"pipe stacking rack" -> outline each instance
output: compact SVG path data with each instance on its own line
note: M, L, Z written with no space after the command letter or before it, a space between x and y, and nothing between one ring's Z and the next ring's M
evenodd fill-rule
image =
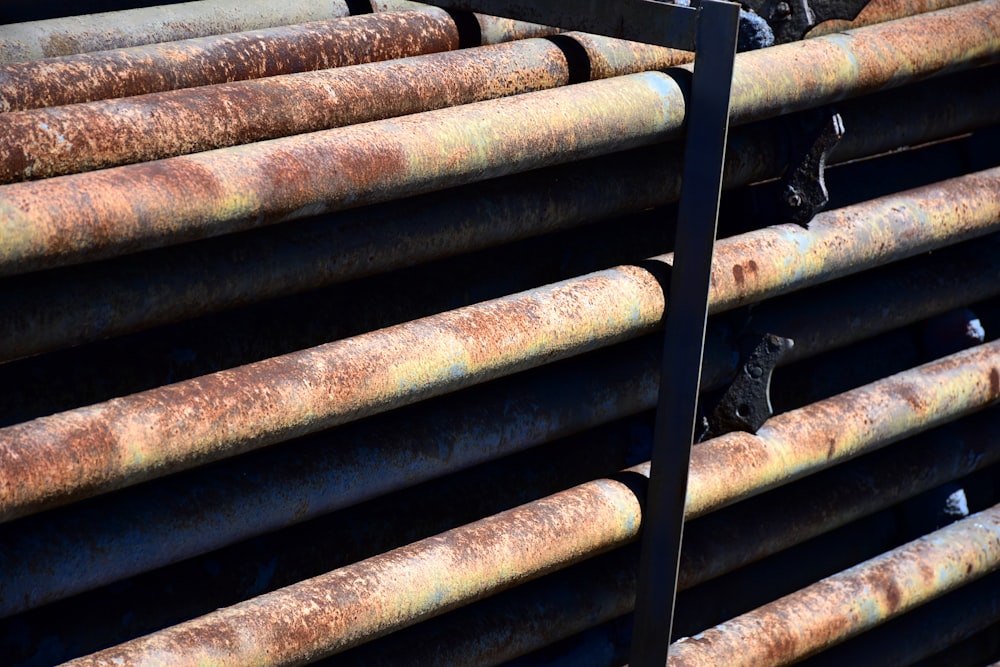
M571 666L988 665L1000 662L1000 0L611 1L405 0L199 0L147 7L141 0L85 0L0 10L0 549L0 665L102 667L161 665Z

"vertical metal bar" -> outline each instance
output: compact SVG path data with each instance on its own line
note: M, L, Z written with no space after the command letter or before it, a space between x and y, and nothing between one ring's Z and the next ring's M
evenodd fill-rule
M648 497L645 503L639 579L630 667L661 667L666 663L672 628L690 454L693 439L707 314L709 284L721 189L740 5L718 0L702 0L697 21L696 58L688 106L684 169L669 298Z

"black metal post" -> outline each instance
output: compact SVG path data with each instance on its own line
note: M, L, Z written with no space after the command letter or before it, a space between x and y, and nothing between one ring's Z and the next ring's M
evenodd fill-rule
M670 643L681 545L690 453L693 440L703 352L712 259L716 233L739 16L739 5L718 0L702 0L697 20L696 57L688 104L684 170L671 280L648 496L644 510L640 569L630 667L661 667L666 663Z

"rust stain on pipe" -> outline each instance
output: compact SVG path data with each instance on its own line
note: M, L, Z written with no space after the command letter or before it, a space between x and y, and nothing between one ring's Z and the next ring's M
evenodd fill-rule
M349 14L347 3L342 0L285 0L277 4L271 0L202 0L200 1L21 23L0 26L0 63L10 63L178 40L345 17Z
M480 35L480 44L489 45L529 38L553 35L561 32L558 28L500 17L471 13L478 26ZM374 11L379 12L435 9L433 6L408 0L372 0L371 4Z
M1000 44L1000 4L994 0L981 1L850 31L740 54L732 87L731 122L737 124L792 112L967 67L996 61Z
M833 464L873 450L973 412L1000 399L1000 342L993 342L962 352L823 401L773 417L755 434L733 432L701 444L692 450L690 484L686 506L687 515L693 518L796 479Z
M636 491L620 481L602 478L444 533L92 655L69 663L80 666L135 664L150 658L173 664L247 664L265 660L270 664L297 664L329 655L636 539L641 521L641 504ZM1000 342L958 354L891 379L896 389L889 389L885 381L856 391L858 403L880 386L897 404L910 403L918 396L930 405L942 405L931 377L964 375L965 382L978 387L983 365L993 365L987 401L1000 399L1000 377L997 370ZM953 572L947 568L951 556L927 557L937 570L924 587L956 585L956 577L967 577L972 570L965 556ZM979 575L1000 563L1000 518L996 519L995 545L987 552L968 548L962 553L971 554ZM800 413L797 419L807 424L816 418L829 430L844 427L843 416L832 409ZM725 476L693 476L693 486L725 484ZM891 606L894 614L918 602L917 597L904 601L902 593ZM884 411L873 417L890 430L896 422L894 413ZM934 542L955 549L953 540L945 539ZM648 476L648 466L629 469ZM837 405L838 397L815 405ZM910 391L899 390L904 380L911 383ZM752 466L752 457L747 456L739 463ZM949 538L963 529L950 527ZM917 393L926 389L932 393L926 397ZM866 621L882 617L869 614ZM971 519L955 526L968 526Z
M315 660L578 561L636 538L641 510L638 499L626 485L605 478L374 557L67 664L82 666L137 664L146 659L177 665L220 665L251 664L290 665Z
M151 160L376 120L556 87L570 83L570 69L562 50L546 39L532 39L491 46L315 71L104 101L0 114L0 182L40 178ZM590 57L592 80L669 67L689 60L689 53L581 34L576 36Z
M861 11L854 20L832 19L819 24L808 33L806 37L815 37L898 19L918 14L949 8L968 3L975 0L871 0Z
M734 667L758 667L790 664L849 638L971 582L1000 568L1000 505L970 517L715 627L696 636L679 640L672 645L668 665L675 667L692 667L724 664Z
M653 142L667 127L679 125L683 109L679 90L673 80L651 72L539 92L170 159L0 187L0 225L8 234L0 251L0 274L17 267L41 268L54 262L111 256L163 244L217 235L255 226L396 198L538 167L567 162Z
M338 424L642 335L659 327L665 303L659 282L643 268L623 266L279 357L5 428L0 433L0 517L8 519ZM929 246L983 234L1000 226L1000 168L950 181L963 198L952 197L950 210L939 206L943 184L835 212L838 221L814 233L785 225L772 229L767 243L748 245L744 237L761 238L761 231L719 242L713 268L712 311L799 288L923 251ZM881 220L885 230L880 234L868 221L870 208L890 206L896 200L906 202L910 222L899 216ZM753 256L757 269L752 292L730 277ZM921 192L926 192L927 211L920 207ZM790 234L794 244L776 242ZM670 263L670 255L654 259Z
M275 236L267 232L111 260L72 275L29 276L0 290L0 358L11 359L61 348L295 292L590 222L675 200L679 187L679 154L664 146L604 157L600 164L577 163L449 191L446 198L424 201L414 211L412 200L340 214L336 220L304 222ZM1000 103L1000 87L984 86L981 71L957 78L949 77L944 86L928 84L838 106L851 132L838 146L835 159L848 159L957 134L990 124ZM726 173L727 186L744 184L778 174L781 134L759 128L730 133ZM805 348L797 344L792 355Z
M469 105L148 163L52 179L42 184L21 183L0 187L0 220L10 239L0 259L0 273L26 271L227 233L260 225L414 194L663 141L679 135L684 119L684 99L678 82L666 73L648 72ZM978 3L846 33L739 55L733 109L736 120L747 121L907 82L951 68L969 67L1000 58L1000 0L983 0ZM898 46L900 34L922 48ZM852 65L844 73L830 64L838 60Z
M459 35L453 20L442 10L427 9L416 11L379 13L209 37L0 66L0 111L13 111L115 98L371 62L459 48Z
M983 225L993 228L993 220L1000 220L1000 195L995 182L1000 172L995 169L840 209L819 213L809 224L807 229L794 225L772 226L717 243L714 261L730 270L712 272L710 312L716 313L756 301L762 293L773 295L792 289L817 271L832 278L870 266L899 259L898 250L908 254L931 250L943 244L945 238L958 240Z
M5 516L91 494L278 441L447 392L652 331L657 325L664 306L660 287L642 268L623 267L511 297L491 301L249 365L10 427L0 431L0 495Z

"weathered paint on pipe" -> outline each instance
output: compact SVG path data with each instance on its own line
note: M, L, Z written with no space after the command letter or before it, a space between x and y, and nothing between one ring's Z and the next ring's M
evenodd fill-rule
M444 664L469 667L500 664L633 611L637 552L627 547L590 560L375 641L337 655L320 665L327 667L354 665L411 665ZM717 573L710 564L735 559L746 549L759 549L762 555L770 555L834 528L830 517L850 513L854 517L837 525L889 506L922 490L988 465L1000 459L1000 445L983 441L986 429L1000 427L1000 414L994 409L980 419L978 415L953 425L971 438L949 453L949 441L957 432L928 434L927 442L914 443L919 460L900 465L898 451L894 462L888 454L876 467L859 460L844 467L836 479L847 482L850 488L838 489L831 473L822 488L807 493L822 499L813 504L811 522L788 521L789 498L775 496L767 513L754 515L749 507L746 513L733 514L734 508L685 526L685 546L678 589L689 589ZM982 603L972 609L947 601L948 617L979 628L991 617ZM754 524L767 524L769 541L760 549L752 533ZM892 466L914 471L915 484L892 474ZM860 488L864 480L880 482L887 479L888 485ZM894 634L893 647L898 647L906 632ZM928 615L927 624L941 626L941 622ZM858 471L859 479L852 479L849 471ZM945 455L941 460L931 455L931 451ZM832 660L821 664L849 664ZM923 463L928 467L922 471L916 464ZM990 459L976 460L981 453ZM970 596L979 600L983 592ZM885 661L878 664L905 664ZM874 501L865 494L875 493ZM857 653L867 652L860 645Z
M639 266L622 266L530 291L439 314L302 351L0 429L0 517L8 519L322 429L636 337L659 327L664 310L664 296L657 278ZM946 244L983 235L1000 227L1000 168L819 215L806 230L794 225L781 225L720 241L715 252L710 309L716 312L893 261ZM668 264L670 255L653 259Z
M658 382L658 346L653 337L587 356L586 362L552 366L391 413L391 418L353 423L303 442L238 458L225 467L189 472L182 482L153 483L78 507L69 507L0 532L0 569L10 576L0 586L0 617L302 521L652 408L655 404ZM839 283L754 308L754 325L795 339L798 358L927 317L1000 291L999 238L968 248L936 251L933 260L889 278L861 276L851 286ZM713 322L709 330L702 386L714 390L735 370L736 356L728 341L731 331ZM926 486L936 479L927 471L957 477L962 464L984 465L991 453L965 456L952 440L947 441L952 468L939 464L906 479ZM715 554L713 565L701 565L698 572L719 572L757 546ZM801 317L785 324L781 314L800 311ZM128 544L128 549L107 548L111 544ZM850 509L840 505L838 513L845 517Z
M350 13L345 0L288 0L278 3L267 0L201 0L198 1L5 25L0 26L0 64L9 63L172 41L343 17Z
M571 84L570 67L562 50L555 43L540 38L491 46L336 68L111 100L0 114L0 182L42 178L150 160L366 122ZM588 53L592 80L669 67L691 60L684 52L580 34L579 41Z
M478 27L480 45L489 45L535 37L539 37L557 34L561 30L552 27L495 16L471 13ZM394 11L423 10L434 9L431 5L405 0L372 0L371 4L375 12Z
M648 463L613 479L599 479L288 587L69 663L80 666L134 664L149 656L176 664L247 664L267 658L270 664L297 664L329 655L637 539L641 520L642 481L633 476L648 477ZM881 409L853 417L870 420L875 437L891 441L920 429L909 426L920 418L928 428L939 419L956 418L1000 398L1000 342L966 351L849 393L773 419L768 433L828 431L846 427L844 407L872 398ZM692 475L687 513L705 485L730 487L725 476ZM1000 566L1000 511L997 512L996 557L988 560ZM752 468L754 456L748 451L739 463ZM919 402L925 405L918 418L911 404ZM868 442L870 450L887 443Z
M968 3L974 0L871 0L853 20L835 19L828 20L821 23L807 33L806 37L815 37L898 19L914 15L948 8Z
M66 664L74 665L134 664L146 657L175 664L249 664L290 665L317 659L459 605L522 582L636 538L640 505L633 491L623 483L605 478L412 544L96 654Z
M442 10L377 13L261 30L70 56L0 66L0 110L4 112L122 97L398 58L459 48L459 32L450 16Z
M680 181L680 153L664 145L494 180L412 200L340 213L337 217L236 236L70 269L72 273L52 272L7 282L0 292L0 359L7 360L62 348L364 276L650 208L676 200ZM839 110L850 131L837 147L831 160L846 160L953 136L993 123L993 109L1000 108L1000 87L987 85L989 71L962 74L841 105ZM731 188L777 175L782 167L785 139L777 122L731 132L727 153L726 184ZM18 114L0 115L0 126Z
M970 517L722 624L696 636L682 639L672 644L668 666L689 667L725 664L734 667L754 667L789 664L878 625L1000 568L1000 505Z
M691 486L687 499L687 515L696 517L804 476L840 461L849 459L977 410L1000 398L1000 342L985 344L823 401L773 417L756 434L733 432L706 442L693 450L691 460Z
M905 246L907 256L946 245L945 238L954 238L974 220L991 227L994 222L999 222L1000 193L984 197L988 179L1000 177L1000 170L987 170L976 175L947 181L857 205L818 213L805 229L792 224L774 226L740 235L716 244L715 261L731 270L714 270L712 277L710 310L715 313L758 301L761 294L775 295L794 290L798 283L818 271L831 278L856 272L861 267L891 262L903 258L892 249Z
M976 2L849 31L741 54L733 81L731 122L736 124L796 111L945 73L996 60L1000 39L1000 5L992 0ZM978 26L970 31L968 22Z
M0 272L51 265L57 261L89 259L235 231L246 228L381 201L587 157L647 143L666 127L678 123L683 107L669 102L671 80L657 73L644 73L545 91L186 156L39 181L0 186L0 223L8 232L0 256ZM65 217L68 205L77 208L73 217Z
M0 187L0 220L9 238L0 255L0 273L22 272L222 234L263 225L444 188L662 141L677 135L685 118L682 87L668 74L648 72L408 116L154 162L52 179L42 183L20 183ZM984 1L847 33L741 54L734 79L733 118L740 123L908 82L948 70L966 68L1000 59L1000 0ZM840 62L852 64L842 72L833 66Z
M1000 411L994 408L936 430L911 438L895 447L880 451L844 466L837 466L812 476L794 488L781 488L703 517L687 526L678 587L688 588L850 523L907 499L1000 461L1000 444L992 442L986 434L1000 428Z

